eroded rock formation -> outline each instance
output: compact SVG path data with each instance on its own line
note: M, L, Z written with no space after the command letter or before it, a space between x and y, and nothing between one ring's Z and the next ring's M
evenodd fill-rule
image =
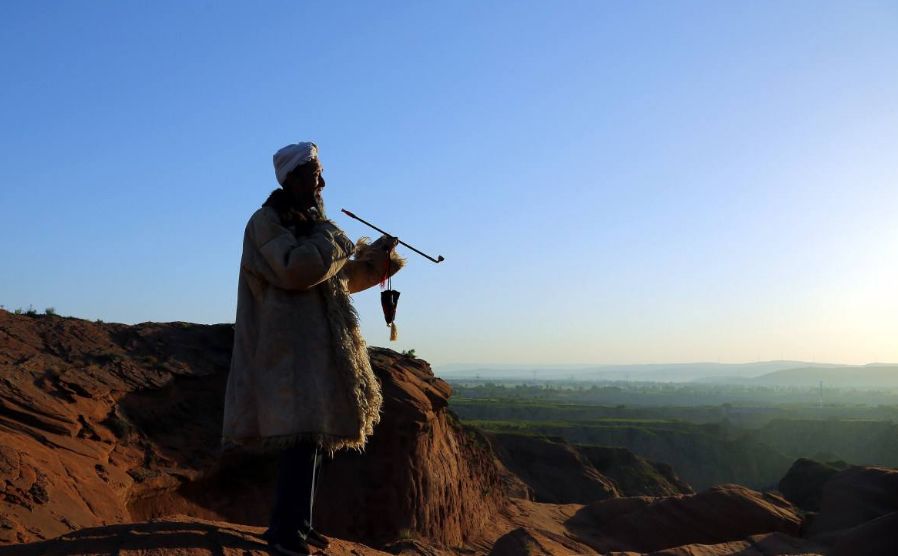
M487 437L501 463L513 473L525 486L524 493L517 494L541 502L564 503L587 503L611 497L626 496L660 496L693 493L693 488L677 477L669 465L649 461L636 455L624 448L614 447L573 445L559 437L549 437L533 434L503 433L487 433Z
M602 501L587 505L568 522L568 527L600 551L627 551L650 552L690 544L714 544L743 539L755 534L779 532L795 537L799 535L802 520L796 509L786 500L772 493L760 493L738 485L722 485L696 494L657 498L643 497L620 498Z
M561 439L517 434L491 433L488 436L496 454L503 464L529 488L529 498L539 502L564 503L585 503L621 495L614 483L595 469L583 455L573 446Z
M276 472L276 458L235 454L219 457L218 444L232 335L231 325L204 326L184 323L106 324L53 316L23 316L0 311L0 472L5 479L0 511L0 543L21 543L54 537L82 528L144 520L172 514L258 526L266 525ZM498 471L487 445L478 432L462 427L446 408L451 387L434 376L426 362L373 347L372 364L384 388L384 417L364 455L345 453L326 463L327 478L316 504L317 525L327 533L375 544L411 536L435 545L460 546L477 537L504 503Z

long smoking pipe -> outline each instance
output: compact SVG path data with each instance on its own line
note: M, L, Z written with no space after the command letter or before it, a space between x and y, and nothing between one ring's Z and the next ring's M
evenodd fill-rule
M368 222L349 211L345 209L341 209L342 212L370 227L390 237L396 237ZM443 256L439 255L436 259L422 252L410 245L400 240L397 242L430 260L435 263L439 263L445 260Z

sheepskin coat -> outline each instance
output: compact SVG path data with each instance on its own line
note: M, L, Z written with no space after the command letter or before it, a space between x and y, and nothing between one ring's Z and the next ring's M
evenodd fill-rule
M389 264L389 275L398 271L405 261L384 248L386 236L369 245L364 237L354 246L333 222L326 220L313 224L301 234L273 206L263 206L252 215L245 229L239 279L234 344L226 389L221 450L273 451L303 441L311 440L330 453L345 447L361 451L379 418L382 401L380 385L371 368L367 350L349 294L371 287L383 279Z

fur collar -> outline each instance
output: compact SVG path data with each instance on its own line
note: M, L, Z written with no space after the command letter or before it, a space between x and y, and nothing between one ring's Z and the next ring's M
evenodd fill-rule
M315 219L307 211L296 208L293 203L288 193L284 189L280 188L272 191L267 199L261 206L274 208L282 224L293 232L295 236L307 235L311 232L315 223Z

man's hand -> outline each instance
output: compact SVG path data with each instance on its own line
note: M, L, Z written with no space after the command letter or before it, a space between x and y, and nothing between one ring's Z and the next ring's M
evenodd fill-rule
M378 248L386 252L392 251L398 244L399 240L398 237L391 236L386 234L384 234L373 243L372 242L372 247Z

